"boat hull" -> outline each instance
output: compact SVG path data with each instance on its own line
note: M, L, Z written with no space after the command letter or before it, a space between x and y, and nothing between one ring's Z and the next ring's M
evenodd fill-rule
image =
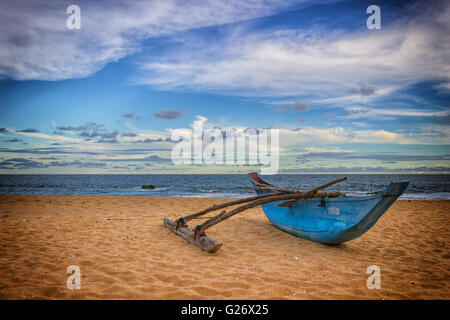
M282 230L299 237L313 241L329 244L339 244L356 238L368 231L407 188L409 182L393 182L383 191L368 195L351 197L340 197L327 199L323 202L319 199L300 199L289 207L281 207L277 206L283 201L274 202L262 205L262 209L269 220L273 225ZM257 191L258 194L267 193L267 191Z

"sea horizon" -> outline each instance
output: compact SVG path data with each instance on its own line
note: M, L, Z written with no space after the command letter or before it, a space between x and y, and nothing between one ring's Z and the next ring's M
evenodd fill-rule
M247 173L10 173L6 174L4 173L0 174L0 176L23 175L247 175L251 172ZM323 172L319 173L279 173L285 175L343 175L347 174L356 175L415 175L450 175L445 173L395 173L397 172L390 173L382 172L366 173L362 172L346 173L326 173ZM272 175L265 175L269 177Z
M9 175L0 175L0 195L79 195L132 196L181 197L200 197L239 198L253 195L252 185L247 174L21 174L13 174ZM450 176L445 174L365 174L295 174L294 173L261 176L267 181L282 188L302 190L313 188L333 180L337 176L341 177L345 175L349 179L328 189L344 192L350 195L357 195L369 192L383 191L391 181L410 181L409 187L399 199L412 200L450 200ZM142 185L154 185L155 189L143 189Z

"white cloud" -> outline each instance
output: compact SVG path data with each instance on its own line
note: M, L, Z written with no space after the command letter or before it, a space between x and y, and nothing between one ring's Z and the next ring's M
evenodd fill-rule
M335 147L330 149L324 148L311 147L307 147L306 149L308 152L309 153L352 153L355 151L353 150L342 149L339 147Z
M450 82L444 82L446 83L442 83L436 86L439 89L444 89L450 91Z
M344 108L350 113L348 115L336 116L342 118L355 119L360 118L381 119L385 119L385 116L398 116L421 117L444 117L449 115L450 111L446 110L442 111L427 111L416 109L394 108L389 109L377 108L370 109L361 107L355 107L352 106Z
M55 141L69 143L85 143L87 142L79 138L65 137L67 136L57 135L51 135L43 133L35 132L23 132L11 130L14 134L17 134L32 138L44 139L45 140Z
M197 115L196 117L196 121L206 122L208 120L207 118L200 115Z
M193 1L174 0L106 1L78 1L81 11L81 30L66 30L66 9L68 2L17 0L15 1L2 1L0 8L0 19L2 26L0 37L0 76L23 80L37 79L44 80L57 80L87 76L100 69L108 62L115 61L140 50L140 41L147 38L170 34L189 29L224 23L230 23L272 14L286 8L294 2L305 2L290 0L276 1L272 0L230 1L215 0Z
M410 109L411 110L399 109L376 109L372 111L377 114L388 115L412 116L423 117L430 117L445 116L449 114L449 111L426 111Z
M358 130L346 129L342 127L325 128L309 127L305 127L297 130L281 129L280 132L280 141L284 147L304 147L314 145L326 145L352 143L386 143L403 144L414 143L418 142L403 135L385 130Z
M323 149L323 146L338 144L359 143L394 144L448 144L450 134L449 129L445 126L439 126L439 129L433 130L434 126L430 127L417 128L414 132L405 131L401 132L397 132L381 129L366 129L368 128L355 129L340 127L322 128L309 126L296 129L286 128L274 128L279 130L280 150L289 152L290 149L298 147L305 148L310 152L325 152L351 152L351 150L346 150L338 148L331 149L327 148ZM247 131L248 127L240 126L219 126L207 122L205 117L197 116L197 119L202 118L202 125L205 130L216 129L225 131L234 129L238 137ZM190 136L192 129L177 129L179 133L183 133ZM169 129L170 132L175 129ZM359 127L364 127L364 124Z
M433 79L450 80L450 5L447 1L440 10L422 12L416 17L410 16L379 31L366 31L347 34L337 31L330 31L326 34L313 30L285 30L269 32L251 33L239 31L233 32L226 39L213 43L208 39L189 39L182 47L160 59L151 58L142 64L143 74L139 81L159 88L169 89L186 88L193 90L208 90L245 95L274 96L311 94L328 103L361 101L368 100L381 95L386 95L397 89L415 82ZM375 87L374 94L365 96L348 93L360 81ZM440 88L447 88L446 84Z

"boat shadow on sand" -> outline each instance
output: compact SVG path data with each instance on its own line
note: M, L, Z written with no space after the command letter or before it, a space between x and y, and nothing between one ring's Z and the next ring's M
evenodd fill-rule
M277 228L271 223L264 219L244 217L240 217L240 220L246 223L241 223L237 230L232 233L234 239L228 239L223 248L231 246L236 247L235 243L227 243L234 240L240 242L245 241L249 247L255 245L255 249L259 248L263 248L269 252L280 250L294 254L298 248L299 252L308 251L320 254L325 253L344 253L357 256L372 251L371 248L362 248L353 244L353 241L337 244L327 244L313 241L298 237L294 237L289 233ZM222 234L217 234L213 236L225 241L221 238ZM243 240L242 235L245 235Z

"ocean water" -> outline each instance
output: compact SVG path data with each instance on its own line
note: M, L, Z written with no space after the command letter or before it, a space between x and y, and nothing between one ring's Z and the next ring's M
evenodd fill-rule
M118 195L151 196L198 197L223 197L227 198L254 195L251 184L247 175L238 175L234 174L226 175L166 175L147 175L0 175L0 194L31 195ZM415 199L450 200L450 175L370 175L357 174L353 175L331 174L322 175L308 174L283 174L263 177L266 181L282 188L299 189L309 189L345 176L349 179L333 186L328 189L333 190L354 193L381 191L392 181L410 181L409 187L400 199ZM141 185L155 185L156 189L142 189Z

